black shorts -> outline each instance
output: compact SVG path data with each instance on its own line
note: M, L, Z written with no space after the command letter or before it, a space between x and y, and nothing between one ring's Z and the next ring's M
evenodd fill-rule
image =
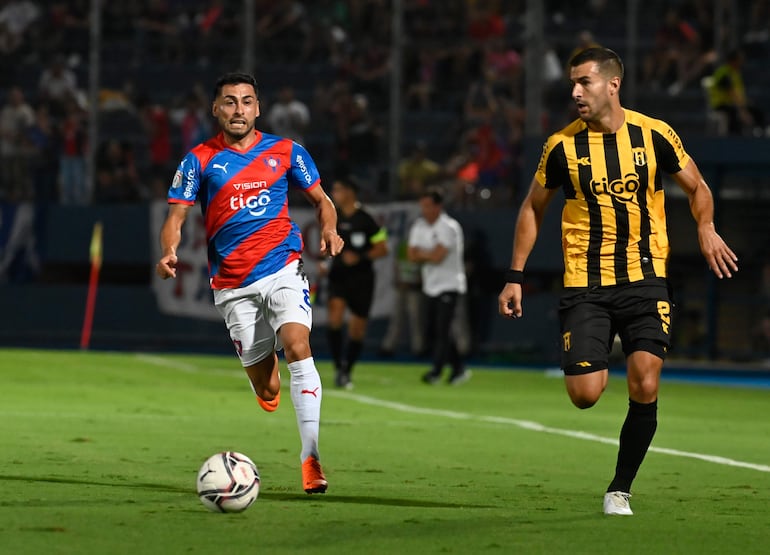
M332 271L329 275L328 285L329 289L329 298L342 298L351 312L355 315L362 318L368 318L373 299L374 291L374 273L371 271L358 271L352 272L341 270L343 271Z
M662 279L651 279L617 286L567 290L561 297L559 309L561 332L561 365L566 375L577 375L607 369L610 351L616 334L620 337L622 348L626 356L637 351L649 352L664 360L670 345L672 314L672 305L667 282Z

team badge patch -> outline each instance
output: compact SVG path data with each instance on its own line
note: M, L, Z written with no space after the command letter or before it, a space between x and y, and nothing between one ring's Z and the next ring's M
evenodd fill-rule
M350 237L351 241L351 245L356 248L362 248L366 245L367 239L365 232L353 232Z
M279 163L273 156L269 156L268 158L264 158L263 160L266 165L274 172L275 172L277 168Z
M634 159L635 166L639 167L646 166L647 162L646 152L644 148L633 148L632 151Z

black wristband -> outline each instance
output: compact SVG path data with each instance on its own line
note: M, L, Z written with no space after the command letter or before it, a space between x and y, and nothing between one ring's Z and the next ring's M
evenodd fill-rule
M505 272L505 279L506 283L523 284L524 278L524 274L522 270L507 269Z

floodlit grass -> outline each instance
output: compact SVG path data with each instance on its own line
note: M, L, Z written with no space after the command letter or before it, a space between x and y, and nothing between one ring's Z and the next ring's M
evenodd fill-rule
M298 431L287 389L278 412L269 414L259 410L235 357L2 350L0 356L0 486L0 552L11 554L204 554L220 552L343 554L611 553L764 553L770 532L770 391L664 382L660 402L658 435L634 485L633 517L605 517L601 512L602 495L614 468L617 435L628 403L624 382L614 377L599 405L586 412L570 406L561 380L536 371L475 370L471 381L458 387L420 384L421 365L362 363L356 371L354 391L334 390L329 364L319 363L325 388L321 433L322 462L330 484L328 494L308 496L301 491ZM243 514L217 514L206 511L194 493L198 466L212 453L229 449L244 452L256 462L262 477L260 499Z

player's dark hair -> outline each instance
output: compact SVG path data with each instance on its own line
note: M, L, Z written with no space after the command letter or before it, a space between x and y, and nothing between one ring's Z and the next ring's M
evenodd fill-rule
M342 176L337 176L334 181L344 187L356 193L360 192L360 187L356 179L349 175L344 175Z
M591 47L577 53L576 55L572 57L569 63L570 67L575 67L590 62L596 62L599 66L600 72L605 75L618 76L622 80L624 76L624 65L618 54L609 48L601 47Z
M258 98L258 87L256 79L250 74L243 72L229 72L219 77L216 81L213 92L216 99L220 94L224 85L246 84L251 85L254 89L256 98Z
M430 198L435 204L439 205L443 205L444 196L444 192L442 188L438 186L428 186L423 192L420 196L420 198Z

